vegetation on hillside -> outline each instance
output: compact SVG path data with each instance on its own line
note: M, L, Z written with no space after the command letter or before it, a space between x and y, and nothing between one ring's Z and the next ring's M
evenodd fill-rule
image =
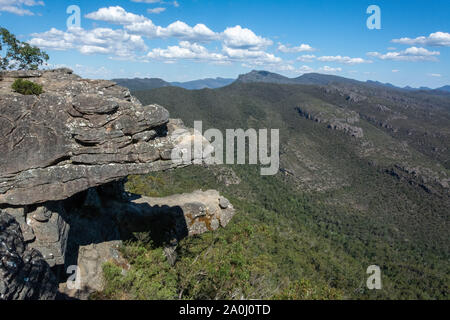
M192 167L144 176L130 176L127 188L132 193L153 196L162 196L201 189L217 189L233 203L238 212L228 227L217 232L183 240L178 249L178 261L172 268L165 262L161 249L146 241L146 235L136 235L136 240L126 244L122 250L133 266L126 276L121 275L117 267L107 265L105 297L147 299L162 297L169 299L340 299L449 299L448 245L449 233L448 224L450 201L448 190L437 182L448 177L448 139L440 139L448 136L449 100L445 96L391 91L380 92L375 88L359 88L369 98L361 102L352 101L340 91L326 91L323 87L313 86L262 84L235 84L222 89L193 91L170 87L135 93L144 104L158 103L166 107L173 117L180 117L191 127L194 120L203 120L204 128L281 128L281 164L284 171L275 176L261 177L257 166L226 166L240 178L241 183L227 187L218 177L221 167ZM299 105L322 116L341 115L353 110L362 118L356 125L364 129L364 138L359 139L301 116L296 109ZM381 266L383 289L372 291L366 288L367 267L374 264ZM151 264L161 265L161 273L153 274ZM414 167L414 173L399 168Z

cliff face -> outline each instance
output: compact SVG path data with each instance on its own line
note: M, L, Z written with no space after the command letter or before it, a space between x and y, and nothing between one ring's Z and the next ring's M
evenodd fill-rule
M169 125L169 113L163 107L156 105L144 106L131 96L129 91L109 81L80 79L69 70L63 69L43 72L3 72L0 85L0 202L12 205L27 205L65 199L81 191L133 174L140 174L172 168L174 164L170 160L170 153L175 143L169 130L179 128ZM25 96L12 92L11 85L17 77L24 77L43 86L45 92L39 96Z
M168 245L168 258L173 259L173 254L177 241L186 236L217 229L220 225L225 226L234 214L234 208L217 193L209 193L203 197L200 193L185 197L181 203L166 198L167 203L150 199L133 202L136 196L125 193L122 179L131 174L143 174L188 165L189 163L178 164L170 159L173 149L185 141L193 140L193 131L185 128L181 121L169 119L168 111L159 105L144 106L125 89L110 81L82 79L67 69L45 71L13 71L0 73L0 218L20 227L20 240L12 240L0 225L1 237L5 243L13 241L21 243L19 256L30 250L36 253L47 268L56 266L87 265L81 253L84 246L111 241L117 246L117 242L134 232L155 229L164 230L159 239L162 245ZM45 288L46 294L39 294L42 283L39 277L25 277L30 280L29 286L38 289L25 296L16 295L12 289L24 280L18 276L20 265L16 263L0 272L0 294L2 299L35 298L52 298L56 294L47 294L52 288ZM25 78L43 86L44 93L38 96L25 96L12 91L11 86L17 78ZM97 273L84 276L85 291L90 293L89 280L102 278ZM100 270L99 266L105 259L101 252L110 252L102 246L102 250L89 256L99 255L94 269ZM2 261L8 258L9 252L0 251ZM207 140L203 140L203 148L208 146ZM98 291L99 285L95 283L92 287Z

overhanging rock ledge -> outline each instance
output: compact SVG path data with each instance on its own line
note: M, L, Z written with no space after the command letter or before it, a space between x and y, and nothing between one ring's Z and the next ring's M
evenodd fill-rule
M178 166L170 159L171 152L178 140L171 135L175 130L186 129L186 134L190 134L180 120L170 120L168 111L159 105L144 106L125 89L110 81L82 79L67 69L47 71L2 72L0 84L0 203L22 206L65 199L81 191L113 181L132 174L141 174L169 169ZM43 86L45 92L39 96L24 96L12 91L11 85L17 77L26 78Z
M104 253L113 251L124 235L151 229L166 230L160 237L169 260L174 263L176 243L185 236L211 231L227 224L234 215L234 207L216 191L196 192L190 195L161 199L145 198L135 201L135 196L125 193L123 179L130 175L161 171L192 164L194 159L180 163L172 160L172 150L194 140L194 131L185 127L181 120L170 119L167 109L155 104L144 106L125 89L110 81L82 79L67 68L43 71L14 71L0 72L0 223L0 243L10 247L0 251L0 299L51 299L56 296L57 284L49 267L77 264L81 267L92 266L89 270L101 270L101 264L109 258ZM11 84L21 77L43 86L44 93L38 96L26 96L12 91ZM86 298L90 292L101 289L99 272L90 272L86 273L85 292L65 293L78 298ZM30 254L41 266L24 277ZM211 145L201 136L203 149L211 151Z

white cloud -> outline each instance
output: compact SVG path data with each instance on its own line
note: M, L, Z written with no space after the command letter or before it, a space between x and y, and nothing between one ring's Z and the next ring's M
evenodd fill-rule
M34 13L28 9L27 9L23 7L43 6L45 5L43 1L29 0L0 0L0 11L7 12L22 16L26 15L30 16L34 15Z
M231 61L242 61L249 66L276 65L275 67L289 69L288 65L282 64L282 59L271 53L266 52L265 49L274 43L270 40L257 35L252 30L238 26L228 28L221 34L221 38L223 46L222 51L227 58Z
M289 72L295 72L296 70L296 68L291 64L281 64L278 66L278 70L280 71Z
M245 49L257 51L265 48L273 44L271 40L258 36L251 30L246 28L242 28L241 26L237 25L237 26L228 28L223 32L222 37L224 45L229 48L236 49Z
M140 3L153 4L157 3L161 3L164 1L160 0L130 0L133 2Z
M318 69L319 72L328 73L334 73L341 72L342 70L342 68L335 68L327 66L324 66Z
M88 14L84 17L94 20L107 22L113 24L123 25L126 31L129 33L140 35L150 38L176 38L181 40L185 40L193 42L206 42L219 39L219 35L211 30L205 24L198 24L192 27L181 21L177 21L166 27L163 27L155 25L152 20L144 16L128 12L120 6L114 6L116 7L101 8L94 12ZM148 12L153 13L159 13L165 10L165 8L155 8L153 9L148 9ZM141 1L134 1L136 2L155 3L157 2Z
M435 46L450 46L450 33L444 32L434 32L436 33L432 33L428 36L421 36L413 39L409 38L407 38L393 39L392 42L395 43L411 45Z
M274 55L261 50L256 51L252 50L244 49L236 49L227 47L223 47L223 51L228 58L232 60L242 60L244 61L251 60L253 64L259 64L259 65L267 63L281 63L282 59Z
M317 49L312 48L310 45L306 44L302 44L298 46L294 47L290 47L282 44L280 43L278 47L278 50L284 53L289 53L308 52L314 51Z
M282 63L282 59L277 57L272 54L262 51L253 51L245 49L234 49L226 47L223 48L222 53L211 52L205 47L196 43L192 43L188 41L181 41L177 46L170 46L165 49L157 48L152 49L147 55L148 58L160 60L171 61L182 59L195 60L224 64L228 64L232 62L242 61L250 65L277 65Z
M147 54L147 57L152 59L165 60L171 61L181 59L199 60L206 61L219 61L226 60L225 56L221 54L209 52L207 48L198 44L194 44L187 41L181 41L178 46L170 46L166 49L156 48L151 51Z
M198 24L192 27L181 21L176 21L165 28L157 27L156 34L157 37L168 38L172 37L177 38L182 40L186 40L198 42L206 42L214 40L218 38L218 34L209 29L206 25L202 24Z
M235 49L262 50L274 43L271 40L258 36L251 30L240 26L230 27L220 34L213 31L205 25L200 23L192 27L182 21L176 21L165 27L155 25L152 20L146 17L128 12L120 6L101 8L95 12L90 13L86 15L87 18L99 21L104 21L109 23L123 25L126 30L130 33L141 35L150 38L176 38L183 41L189 41L198 43L219 40L223 41L226 47ZM151 13L161 13L165 8L156 8L147 10ZM161 1L134 1L136 2L149 3L166 3ZM177 2L172 3L177 7Z
M308 66L304 65L303 66L299 68L299 71L302 73L310 73L314 71L314 69Z
M147 12L150 14L159 14L165 11L167 9L163 7L158 7L156 8L151 8L147 9Z
M30 44L44 49L55 50L67 50L74 49L83 54L109 54L117 57L130 58L135 56L137 51L145 51L148 49L141 36L129 34L122 29L114 30L107 28L97 28L89 31L81 28L71 28L66 31L63 31L53 28L47 32L31 34L33 38L29 41Z
M258 36L251 30L240 26L230 27L221 33L216 33L203 24L199 23L192 27L182 21L176 21L165 27L155 25L152 20L144 16L128 12L120 6L102 8L86 15L87 18L123 26L119 29L99 28L88 30L80 28L71 28L66 31L62 31L54 28L44 33L33 34L30 43L43 49L58 50L77 50L83 54L100 54L109 55L114 59L135 59L140 51L148 51L144 61L154 59L169 63L182 59L205 61L217 64L229 64L235 62L243 62L255 65L264 66L268 65L287 70L291 69L290 63L284 63L282 59L266 51L267 47L273 44L271 40ZM153 48L149 53L143 37L151 39L165 39L174 38L180 40L179 44L163 48ZM218 52L209 51L203 44L212 41L219 41L222 45L222 50ZM157 1L134 1L145 3L157 3Z
M343 56L337 55L339 56L326 56L318 57L317 60L324 62L335 62L339 63L352 65L359 64L368 63L372 63L372 61L363 59L361 58L351 58L347 56Z
M424 48L418 47L410 47L405 50L397 52L389 52L385 54L382 54L378 52L368 52L367 55L369 56L376 57L383 60L406 61L414 62L421 61L437 61L436 56L440 56L440 52L436 51L430 51Z
M306 62L311 62L315 60L323 62L334 62L344 64L353 65L367 63L372 63L372 61L370 60L366 60L362 58L353 58L346 56L339 56L341 55L333 56L325 56L317 57L314 55L302 55L296 59L297 61Z
M207 42L215 40L219 38L219 35L211 30L205 24L198 24L192 27L181 21L177 21L164 28L164 27L154 25L150 18L145 21L126 25L125 28L128 32L144 36L150 38L176 38L181 40L185 40L193 42Z
M296 59L297 61L306 62L311 62L317 57L314 55L303 55L301 56Z
M401 71L397 69L393 69L392 71L393 73L397 73Z
M147 19L146 21L133 23L125 26L125 28L128 32L144 36L151 38L156 38L157 36L157 31L158 27L149 19Z
M154 4L160 3L163 4L170 4L174 6L175 7L179 7L179 3L176 1L171 2L167 2L163 0L130 0L133 2L137 3Z
M428 76L433 77L440 77L443 75L436 73L429 73Z
M94 20L107 22L109 23L116 24L127 25L135 23L140 23L144 22L148 20L146 17L127 12L126 10L119 6L113 6L106 8L101 8L94 12L85 15L86 18Z

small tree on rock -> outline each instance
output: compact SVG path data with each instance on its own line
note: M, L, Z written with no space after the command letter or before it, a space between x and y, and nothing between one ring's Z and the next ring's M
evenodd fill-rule
M38 48L27 43L19 41L18 39L5 28L0 28L0 70L9 70L13 69L22 70L37 70L43 63L49 59L49 56Z

